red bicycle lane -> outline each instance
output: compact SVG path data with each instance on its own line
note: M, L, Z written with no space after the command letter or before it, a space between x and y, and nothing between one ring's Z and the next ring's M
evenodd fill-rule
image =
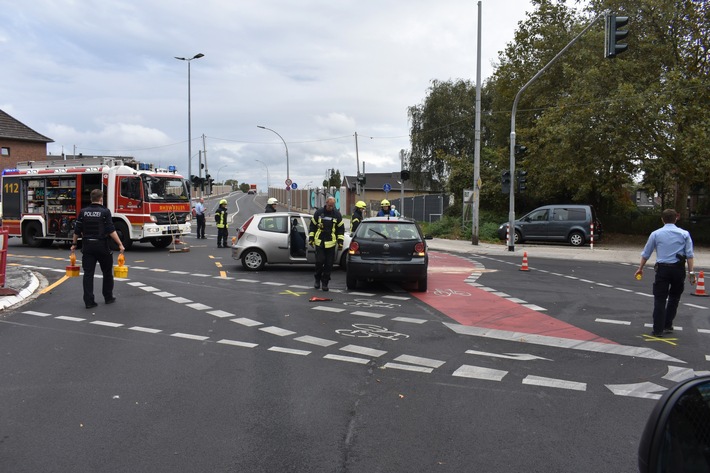
M466 283L467 278L478 269L474 263L465 258L444 253L429 252L428 291L424 293L411 293L419 299L462 325L575 340L612 344L617 343L543 313Z

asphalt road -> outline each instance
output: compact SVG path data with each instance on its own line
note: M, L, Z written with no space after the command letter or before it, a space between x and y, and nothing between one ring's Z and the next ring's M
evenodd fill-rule
M656 398L677 380L707 368L707 302L684 296L675 336L663 341L649 339L650 283L629 278L630 264L536 258L529 272L519 271L519 255L465 255L433 251L428 293L410 293L404 287L372 285L346 292L344 272L335 271L329 294L311 289L311 268L277 267L254 273L245 272L228 250L216 248L216 229L210 224L207 241L187 238L191 251L175 253L139 244L126 254L130 278L116 282L117 303L86 310L81 302L81 278L68 279L20 308L0 315L0 404L0 465L9 472L67 471L382 472L440 471L533 472L635 471L637 442ZM52 283L62 277L69 253L65 248L31 249L10 241L9 261L36 268ZM264 209L259 198L237 194L228 197L236 228L250 213ZM313 297L326 297L333 301L309 301Z

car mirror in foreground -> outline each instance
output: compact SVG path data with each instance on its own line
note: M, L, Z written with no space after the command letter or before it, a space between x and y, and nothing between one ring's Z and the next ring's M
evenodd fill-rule
M639 445L638 458L639 472L644 473L657 473L672 472L676 473L695 472L710 472L710 376L702 376L683 381L666 392L657 403L648 420Z

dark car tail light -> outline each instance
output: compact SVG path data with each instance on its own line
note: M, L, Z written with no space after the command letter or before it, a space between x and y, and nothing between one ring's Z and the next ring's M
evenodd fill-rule
M246 231L252 221L254 217L252 216L241 226L238 232L237 238L237 242L241 238Z
M426 247L425 243L421 242L419 242L415 244L414 249L416 255L419 256L425 256L426 251Z
M359 245L357 242L353 241L350 244L348 251L351 255L359 254Z

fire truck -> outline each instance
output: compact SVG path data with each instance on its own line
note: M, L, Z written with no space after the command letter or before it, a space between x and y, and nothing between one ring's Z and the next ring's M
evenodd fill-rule
M72 240L75 221L81 208L90 205L90 194L93 189L101 189L104 193L104 204L111 212L116 230L125 248L130 248L134 242L149 242L157 248L164 248L171 244L174 238L191 232L191 214L189 190L186 180L176 172L175 168L157 169L150 164L138 162L132 159L108 157L22 162L15 168L2 170L2 227L9 229L9 236L22 237L23 243L33 247L50 246L54 241L67 242Z

